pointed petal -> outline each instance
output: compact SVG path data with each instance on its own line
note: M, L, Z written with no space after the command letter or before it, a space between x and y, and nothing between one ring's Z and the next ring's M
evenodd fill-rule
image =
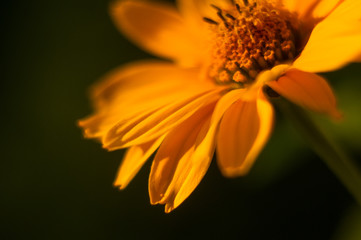
M115 126L111 128L102 140L104 147L110 150L118 149L140 144L147 142L164 134L185 120L204 106L216 100L220 97L220 92L224 89L220 88L215 90L204 92L202 93L182 101L177 101L154 111L148 111L135 117L118 122Z
M336 104L336 100L331 88L325 79L318 75L311 73L300 71L296 69L291 69L285 73L285 75L280 78L276 81L272 81L267 83L272 89L281 95L287 98L291 101L295 103L315 111L328 114L334 118L338 118L341 116L337 108Z
M199 159L194 159L192 156L196 147L203 141L209 127L209 121L215 105L214 103L200 110L169 133L161 146L154 159L149 179L149 191L151 203L154 204L161 203L171 205L165 210L168 212L183 202L199 183L203 177L209 166L210 161L202 161ZM179 192L182 187L188 188L187 195L180 196ZM191 185L184 185L188 178L192 178ZM179 199L175 203L175 198ZM206 159L212 159L210 157Z
M274 111L270 103L264 98L264 97L260 97L253 101L244 101L240 100L233 104L225 113L221 122L217 142L217 161L222 173L227 177L234 177L247 174L249 170L270 136L273 124Z
M214 152L216 139L216 135L218 131L220 121L223 116L224 112L236 101L241 97L245 90L241 89L239 90L234 90L228 93L219 100L215 108L211 118L209 129L204 138L199 144L195 150L192 156L193 162L197 161L195 162L200 166L208 164L208 167L212 159ZM199 167L197 168L193 168L191 172L188 173L188 176L175 198L173 202L171 199L167 199L166 204L166 211L168 212L175 208L173 206L177 206L185 200L191 193L196 187L207 171L198 171ZM200 131L208 130L204 128Z
M293 66L301 70L311 72L323 72L336 70L351 62L357 61L357 59L361 53L361 21L342 21L335 19L327 19L317 25L312 32L308 42L302 52L298 59L294 62Z
M85 136L91 138L102 138L115 125L120 122L125 122L131 119L137 118L143 115L154 111L162 107L181 101L199 94L213 88L213 85L203 82L197 81L198 73L196 69L183 69L175 67L173 64L161 62L141 62L139 63L134 63L116 70L105 77L102 82L93 88L92 95L97 111L95 115L80 121L79 124L84 130ZM169 79L171 75L172 80Z
M118 171L117 176L114 182L114 186L118 187L120 189L124 189L134 177L148 159L155 151L163 141L164 137L161 137L156 140L140 145L130 147L127 151L123 159Z
M92 89L92 99L97 109L111 108L115 103L117 108L121 107L118 104L122 103L122 108L129 106L129 110L136 108L134 105L142 105L144 109L149 109L149 104L154 105L153 101L160 102L164 102L164 97L171 97L173 101L188 92L192 95L213 88L213 85L208 82L198 80L198 69L188 69L180 68L171 63L159 61L140 61L123 66L109 73L96 85ZM172 80L169 79L171 75Z
M194 43L191 35L186 26L184 21L175 8L164 3L151 3L144 1L124 0L122 1L116 1L111 7L111 14L116 24L120 29L120 30L141 47L150 52L156 55L178 61L182 64L187 65L193 65L195 60L193 57L194 53L197 53L197 47Z
M215 147L215 140L218 129L219 123L225 111L236 101L241 97L245 90L241 89L232 91L223 96L218 102L211 117L210 124L204 123L202 129L199 131L195 145L195 149L187 153L191 161L192 167L190 171L178 171L178 167L171 179L172 183L167 183L161 188L157 188L163 190L158 190L151 193L152 204L159 203L166 204L166 213L172 210L180 204L187 198L200 182L207 170L213 155ZM153 184L151 180L149 184ZM161 194L165 194L162 198ZM149 187L152 189L153 185Z

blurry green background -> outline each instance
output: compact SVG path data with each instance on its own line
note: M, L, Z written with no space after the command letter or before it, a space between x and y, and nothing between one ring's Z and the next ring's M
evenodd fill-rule
M76 120L92 113L86 89L108 71L126 62L151 57L126 40L114 27L108 14L109 1L95 0L31 1L19 0L2 3L1 65L1 130L0 193L0 239L200 239L339 239L352 240L360 239L361 212L350 195L319 158L312 152L287 120L278 114L274 135L248 176L235 179L224 179L213 163L206 176L194 193L173 213L165 214L162 206L150 206L147 189L147 179L150 163L145 166L125 191L118 191L112 185L123 151L107 153L97 142L83 139L81 132L76 126ZM356 160L361 160L361 65L354 64L339 71L326 75L338 96L340 105L346 117L344 122L335 124L324 118L320 119L325 129L343 145Z

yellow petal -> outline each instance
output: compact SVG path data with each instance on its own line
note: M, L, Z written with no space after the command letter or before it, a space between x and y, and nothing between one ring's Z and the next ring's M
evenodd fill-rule
M223 175L230 177L234 177L246 174L249 170L270 136L273 124L273 117L274 113L271 105L264 97L260 97L253 101L244 101L240 100L233 104L225 113L221 122L217 142L217 161Z
M243 88L229 92L218 101L211 118L209 126L205 123L199 133L195 144L196 148L189 153L192 160L193 167L190 171L176 172L176 174L184 174L187 176L180 178L176 175L172 178L172 182L169 186L164 194L163 198L159 199L160 194L165 191L155 191L156 194L150 195L153 203L166 203L166 212L170 211L183 202L187 198L200 182L207 170L212 158L214 152L215 146L216 135L220 121L225 111L236 101L241 97L244 92ZM178 179L186 179L181 181ZM151 180L149 184L152 184Z
M201 109L195 114L189 118L168 134L157 153L153 162L149 179L149 191L151 203L155 204L159 203L163 204L167 204L166 209L166 213L175 208L186 199L202 179L209 166L211 157L206 161L202 161L205 159L196 159L192 157L195 149L204 139L209 127L209 122L215 103ZM184 187L188 189L187 194L179 195L179 190ZM184 185L189 177L192 181L190 186ZM175 201L176 197L179 200Z
M326 17L329 13L337 7L339 3L343 1L344 0L283 0L283 4L289 11L298 13L299 18L303 19L303 20L311 18L322 18Z
M276 81L272 81L267 83L271 88L281 95L287 98L291 101L302 106L318 112L324 113L328 114L333 117L338 118L340 117L340 113L337 109L335 97L330 87L325 79L318 75L311 73L300 71L295 69L291 69L285 73L285 75L280 78Z
M127 111L138 108L141 104L144 109L148 109L147 104L154 105L152 101L163 102L165 97L171 97L173 101L189 92L191 96L195 93L199 93L208 89L212 89L214 85L208 82L202 81L198 81L198 69L188 69L180 68L171 63L156 61L140 61L123 66L109 73L96 85L92 89L92 99L97 109L111 108L115 104L118 109L131 105ZM172 81L169 80L169 76L172 76ZM122 104L120 107L118 104Z
M200 8L201 8L201 5L205 5L204 1L200 0L199 1L187 0L178 0L177 2L177 6L180 12L180 13L184 18L186 22L188 27L189 27L194 31L198 31L204 28L206 25L202 18L205 16L202 16Z
M317 4L318 4L319 0L283 0L283 4L289 11L293 12L297 12L300 18L303 18L307 16L314 8Z
M101 82L93 88L92 97L97 110L95 115L80 121L79 124L84 130L85 136L91 138L101 138L117 123L138 117L146 112L153 111L164 106L178 102L199 94L215 87L207 82L201 82L197 81L198 73L196 69L183 69L175 67L173 64L161 62L141 62L139 63L134 63L116 70L107 75ZM168 76L172 76L171 82Z
M351 21L356 21L356 22L361 20L361 10L360 12L361 6L361 1L357 0L345 0L343 1L339 1L341 2L329 16L324 20L342 21L346 21L344 22Z
M184 19L187 26L186 26L192 33L194 40L197 44L197 51L193 53L198 56L194 58L201 59L199 60L203 62L205 58L205 55L209 54L209 47L210 42L209 35L213 34L210 30L210 24L204 21L204 17L206 17L218 21L217 10L211 5L215 5L225 10L226 10L231 6L229 1L207 0L177 0L176 3L181 15Z
M257 75L255 82L248 88L242 96L243 101L254 101L257 97L258 99L261 90L265 83L271 81L278 79L285 71L290 68L290 65L286 64L279 64L281 65L276 65L276 66L269 70L262 71L261 73Z
M323 18L325 17L338 7L344 0L321 0L317 6L315 8L312 13L312 17L317 18Z
M193 168L191 172L189 172L187 178L178 192L173 201L167 199L166 204L166 211L171 211L175 205L176 207L185 200L197 186L205 174L207 169L205 168L210 162L214 153L216 138L220 121L225 111L236 101L241 97L245 90L241 89L239 90L235 90L228 93L219 100L215 108L211 118L209 129L205 127L200 131L202 132L208 130L203 140L199 144L192 155L193 162L196 162L198 168Z
M357 59L361 53L361 21L342 21L335 19L329 19L327 18L318 24L314 29L309 40L298 59L296 59L293 65L294 67L304 71L313 72L323 72L336 70L351 62L357 61Z
M217 14L217 10L216 10L211 6L213 5L225 10L231 7L230 1L208 0L177 0L177 5L182 15L183 16L188 20L192 21L199 24L200 22L204 23L203 18L204 17L208 17L213 19L216 20L218 19Z
M114 182L114 186L118 187L120 189L124 189L134 177L148 159L155 151L163 141L164 137L158 139L141 145L133 146L128 149L123 159L118 171L117 176Z
M223 88L217 88L214 90L205 92L181 101L177 101L159 109L147 111L135 117L123 120L119 122L109 130L102 140L104 148L111 150L128 147L134 145L145 143L164 134L188 118L194 113L204 106L218 99Z
M193 66L199 60L194 57L197 52L197 46L194 42L192 36L189 31L188 32L184 21L174 7L171 6L164 3L160 3L132 0L116 1L111 7L111 14L116 24L120 29L120 30L141 47L154 54L162 57L172 59L188 66Z
M173 64L162 61L148 60L143 61L139 61L126 64L120 67L115 69L108 73L97 83L92 86L90 92L93 103L94 101L95 108L99 108L108 107L114 100L122 95L129 90L134 90L145 85L153 83L155 81L163 81L157 77L153 79L152 75L150 79L144 76L152 72L153 73L158 72L157 76L170 70L174 68Z

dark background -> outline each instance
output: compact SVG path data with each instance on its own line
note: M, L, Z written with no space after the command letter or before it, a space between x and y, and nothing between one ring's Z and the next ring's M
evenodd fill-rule
M76 126L76 120L92 113L87 95L87 88L108 71L126 62L151 57L129 42L118 33L108 14L109 1L94 0L32 1L19 0L1 3L1 52L2 62L0 66L1 91L0 214L0 239L7 239L239 239L360 239L361 213L351 196L317 156L312 152L287 119L278 113L275 133L248 176L235 179L226 179L221 176L216 164L212 164L206 176L194 193L177 209L169 214L165 214L162 206L150 206L147 188L147 180L150 164L145 166L125 191L116 190L112 184L124 151L107 152L96 142L83 139L81 132ZM333 123L325 118L320 118L321 125L357 160L361 160L361 115L360 111L361 75L360 64L354 64L336 72L326 74L338 97L341 108L346 117L342 123Z

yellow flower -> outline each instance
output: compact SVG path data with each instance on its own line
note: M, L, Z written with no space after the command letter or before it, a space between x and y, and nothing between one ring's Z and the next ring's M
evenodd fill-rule
M351 62L361 60L361 0L280 0L276 1L256 0L231 1L221 0L177 0L178 9L163 3L135 0L122 0L111 5L111 14L120 30L139 46L155 55L172 61L148 61L133 63L112 72L99 84L93 88L92 96L95 107L95 114L79 122L86 137L99 139L107 150L128 148L114 184L121 189L125 188L149 157L158 149L153 162L149 179L150 200L152 204L165 204L165 211L169 212L181 204L197 186L205 174L216 150L219 168L225 177L236 177L247 173L268 139L272 129L274 112L268 98L280 94L295 103L312 110L338 117L335 98L330 87L324 79L315 73L336 70Z

